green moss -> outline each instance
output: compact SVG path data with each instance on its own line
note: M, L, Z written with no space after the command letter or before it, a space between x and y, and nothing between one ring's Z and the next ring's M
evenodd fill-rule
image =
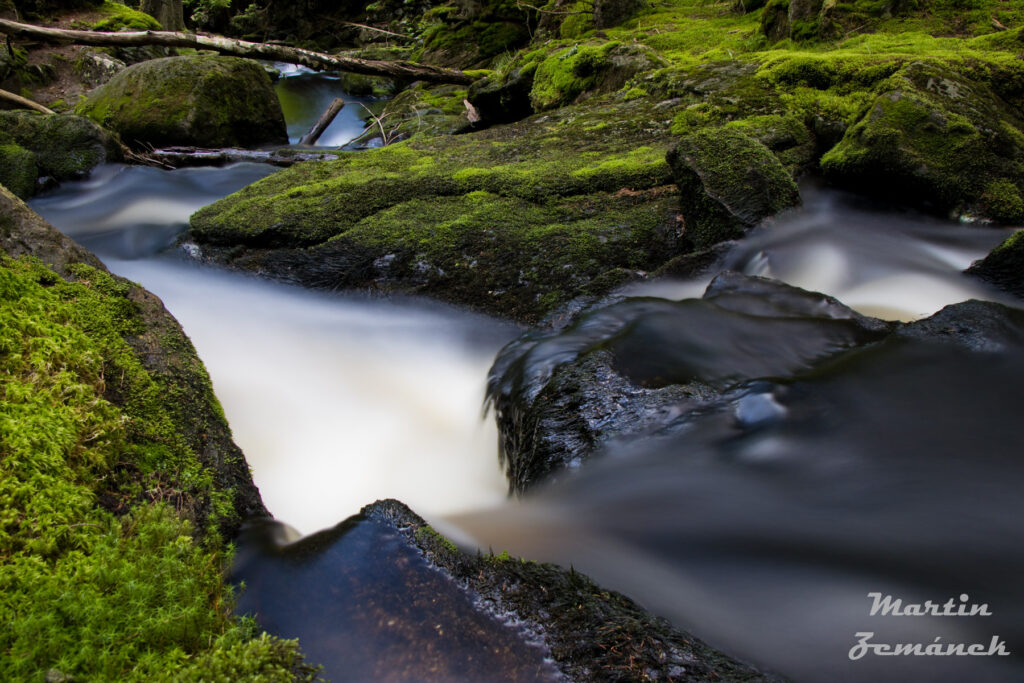
M799 203L799 192L791 176L767 147L738 128L724 128L697 131L681 139L677 147L669 153L668 159L680 191L682 212L685 220L686 237L698 248L704 248L725 240L741 237L744 231L764 219Z
M537 68L530 96L535 111L543 111L567 104L593 85L600 71L610 66L609 53L620 44L616 42L606 42L599 45L590 45L576 46L556 52L543 60Z
M562 38L569 39L581 38L588 32L595 29L593 10L594 5L590 2L576 2L562 5L560 11L574 12L577 14L570 14L563 19L559 27L559 34Z
M880 92L839 144L821 158L822 169L834 180L868 191L891 195L905 202L920 203L940 212L960 210L980 201L981 205L995 211L1009 210L1013 200L1008 193L998 191L1004 182L1024 182L1024 167L1016 160L1024 149L1019 147L1021 122L1010 107L998 98L986 81L1002 70L998 68L954 70L943 64L927 61L914 61L878 86ZM983 199L989 187L997 188Z
M34 112L10 111L0 113L0 125L8 138L22 147L34 153L38 174L64 180L84 177L95 165L108 161L119 160L121 156L120 147L112 136L94 123L81 117L68 115L46 115Z
M92 30L112 32L126 30L131 31L162 30L160 23L153 17L145 13L111 0L105 0L98 10L106 17L92 25Z
M1018 186L1010 180L1004 178L1000 178L988 183L982 195L981 200L984 206L986 215L1001 223L1012 224L1020 224L1024 219L1024 204Z
M33 153L16 144L0 144L0 184L6 187L19 197L23 199L31 196L35 191L38 172L35 157Z
M295 644L259 636L252 623L231 618L231 592L221 576L230 559L215 527L221 515L231 514L230 491L216 488L213 474L199 462L168 405L168 388L144 369L129 340L143 333L144 325L128 284L87 266L72 266L77 281L66 281L34 260L15 261L0 255L0 370L6 378L0 394L0 438L5 446L0 473L0 618L8 626L0 631L0 677L9 680L42 679L50 670L77 679L108 680L144 679L181 680L211 671L262 671L269 680L289 680L301 660ZM200 498L209 501L206 519L190 516Z

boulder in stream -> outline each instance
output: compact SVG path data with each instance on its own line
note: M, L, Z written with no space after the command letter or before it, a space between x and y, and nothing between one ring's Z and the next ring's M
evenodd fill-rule
M462 552L401 502L383 499L334 527L288 544L281 526L271 521L253 524L241 537L233 578L247 583L238 609L258 614L265 625L274 624L280 636L298 637L310 659L324 663L326 677L402 681L431 679L507 681L612 680L779 681L716 650L649 613L621 594L605 590L583 575L554 565L531 562L501 554L475 555Z
M19 197L26 198L35 193L37 178L50 178L56 182L84 178L96 165L120 160L122 156L121 148L115 136L92 121L79 116L40 113L31 111L0 111L0 157L4 168L0 172L0 180Z
M702 298L678 302L649 298L628 299L581 314L573 324L554 332L531 331L501 350L490 373L488 392L498 420L502 456L511 492L522 492L535 484L576 467L614 441L659 432L681 416L709 409L724 399L739 397L747 384L765 378L780 378L806 371L848 351L885 337L892 325L860 315L834 299L774 281L727 272L713 280ZM754 404L745 407L751 420L770 417L771 405Z
M1024 221L1024 206L1018 190L1024 180L1024 139L1019 132L1024 126L1017 103L1018 93L1007 83L1014 78L995 69L983 74L924 61L908 63L884 83L872 103L846 132L841 142L820 159L825 177L836 184L908 204L915 204L941 214L952 212L976 212L1005 223Z
M991 283L1002 289L1020 297L1024 297L1024 229L1012 235L984 258L972 264L966 272Z
M269 76L257 62L245 59L207 55L188 55L151 60L133 65L113 77L109 82L92 92L76 111L118 132L126 143L133 146L253 147L266 144L288 143L283 115Z

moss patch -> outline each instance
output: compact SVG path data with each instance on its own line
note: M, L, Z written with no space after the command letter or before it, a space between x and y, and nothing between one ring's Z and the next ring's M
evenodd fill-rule
M14 144L0 144L0 184L11 190L14 194L23 199L27 198L34 194L38 175L37 166L34 154L18 145Z
M91 267L72 264L68 281L32 259L13 260L0 254L0 368L6 379L0 395L0 436L5 447L0 472L0 589L4 595L0 616L9 627L0 632L0 675L7 680L40 678L52 671L74 678L179 680L214 671L267 674L267 680L289 680L301 660L295 644L260 636L252 623L230 617L231 593L221 577L229 557L217 528L235 513L231 490L217 487L215 476L190 446L171 403L183 387L165 385L146 370L129 340L143 334L144 319L129 295L131 286Z
M676 250L676 215L672 208L671 175L664 158L666 125L652 128L647 103L633 102L591 110L588 116L552 117L545 125L495 128L478 134L452 137L419 137L377 150L344 155L338 162L299 165L273 175L193 215L190 238L211 248L215 257L320 287L404 285L483 308L534 318L567 298L591 291L596 277L615 272L605 286L622 277L620 270L650 270ZM268 253L275 248L289 250L287 258ZM249 251L232 250L231 245L244 245ZM624 108L634 115L621 121Z
M99 8L99 12L105 17L91 26L91 30L112 32L126 30L131 31L162 30L160 23L150 15L117 2L110 0L105 0Z

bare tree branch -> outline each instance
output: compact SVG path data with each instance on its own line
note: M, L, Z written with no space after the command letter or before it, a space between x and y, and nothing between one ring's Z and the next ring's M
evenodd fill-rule
M5 90L0 90L0 99L15 104L18 108L31 109L46 114L54 114L55 112L48 108L38 103Z
M368 60L347 56L329 54L287 46L253 42L210 35L160 31L106 32L54 29L0 19L0 32L47 42L63 44L69 43L102 46L145 46L150 45L213 50L222 54L264 59L299 64L317 70L333 70L392 78L419 80L437 83L470 84L474 79L461 71L403 61Z

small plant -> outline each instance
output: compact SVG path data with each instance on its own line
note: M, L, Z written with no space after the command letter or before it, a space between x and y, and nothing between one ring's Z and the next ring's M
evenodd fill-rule
M357 139L361 139L368 134L375 128L380 132L380 137L382 141L382 146L387 146L398 140L399 136L398 126L387 130L384 124L384 120L389 116L388 112L378 115L374 113L371 109L364 104L360 103L360 106L367 112L368 118L373 120L367 125Z

